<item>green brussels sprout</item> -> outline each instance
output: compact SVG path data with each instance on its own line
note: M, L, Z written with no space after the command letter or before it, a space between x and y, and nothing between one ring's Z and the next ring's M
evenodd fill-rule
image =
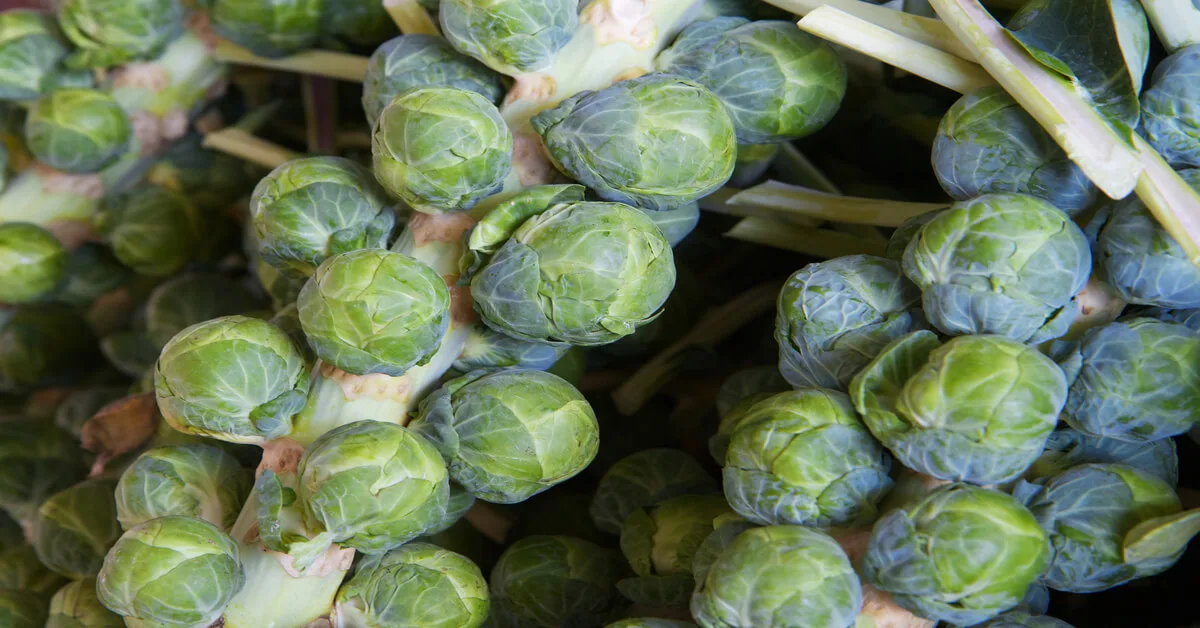
M32 10L10 9L0 12L0 101L31 100L40 97L50 85L58 64L67 51L58 37L51 17L44 13Z
M204 628L220 618L225 608L246 582L236 543L210 522L178 516L169 516L149 521L124 533L107 555L97 581L97 594L102 604L125 618L128 625Z
M1135 318L1092 329L1085 334L1079 348L1082 364L1078 377L1071 383L1069 396L1063 412L1063 420L1073 428L1087 435L1137 442L1153 441L1184 433L1197 423L1195 408L1200 407L1200 334L1181 324L1146 318Z
M661 448L644 450L625 457L613 464L600 479L589 508L590 517L598 529L611 534L619 534L630 513L683 495L716 493L718 487L714 481L694 458L680 450Z
M734 429L724 458L723 483L725 495L733 509L744 518L763 525L857 526L872 523L877 517L876 506L893 484L889 476L890 458L856 414L849 397L841 392L819 389L799 389L773 396L757 404L749 411L755 418L741 423Z
M1026 612L1017 610L1004 613L982 624L978 624L976 628L1074 628L1071 624L1059 619L1043 615L1032 615Z
M48 594L55 590L62 582L61 576L50 570L40 562L33 547L26 542L25 533L22 527L4 512L0 510L0 590L22 590L38 594Z
M376 0L340 0L333 2L327 2L324 8L325 12L323 20L327 32L341 39L360 46L376 46L397 34L396 24L390 17L384 4Z
M498 103L505 93L500 76L474 59L461 55L443 37L421 34L411 34L394 38L382 44L370 57L363 86L362 104L369 124L374 125L380 114L397 96L410 90L428 87L446 87L476 92L493 104Z
M231 528L253 484L252 475L240 466L233 456L218 447L196 443L159 447L145 451L123 472L115 490L116 514L122 528L128 530L149 520L170 515L180 515L205 520L227 530Z
M105 68L155 56L170 42L183 32L185 9L179 0L63 0L57 3L58 20L66 36L79 49L66 59L68 66L76 68Z
M895 341L881 352L851 383L850 396L869 429L904 466L939 479L991 485L1016 479L1040 456L1067 400L1068 380L1059 365L1036 349L1001 336L963 336L941 343L933 332L920 330Z
M312 157L289 161L276 168L257 185L250 202L250 211L261 258L290 274L301 276L311 276L318 265L333 254L362 249L387 249L397 219L386 194L367 169L350 160L338 157Z
M563 357L571 347L563 344L550 344L519 339L501 333L481 324L472 326L462 352L454 363L453 369L462 373L480 369L495 368L520 368L536 370L548 370Z
M0 590L0 624L6 628L42 628L45 624L47 614L46 603L44 598L21 591L7 590Z
M998 86L988 86L968 92L949 109L939 124L933 147L933 167L939 183L950 196L958 200L966 200L987 194L1007 192L1026 194L1045 200L1071 215L1089 207L1097 197L1097 188L1046 131L1006 92Z
M1105 283L1115 289L1122 299L1130 303L1169 308L1200 308L1200 269L1195 266L1183 249L1158 222L1140 200L1132 196L1097 214L1088 228L1096 231L1095 257ZM1194 189L1200 191L1200 169L1188 169L1178 173Z
M400 253L375 249L364 249L335 255L322 262L299 295L297 303L302 327L314 352L323 360L347 372L357 374L381 373L398 377L414 366L426 363L438 349L450 322L450 293L445 281L428 265Z
M123 628L125 624L122 618L108 610L100 601L96 589L96 581L92 579L71 582L57 591L50 602L48 619L44 628Z
M18 520L28 520L35 516L37 508L45 499L83 479L88 471L83 453L71 435L45 420L13 419L0 422L0 506Z
M80 306L90 305L103 295L118 289L135 275L118 260L110 248L101 244L88 242L81 245L66 256L64 279L54 296L54 300L71 305Z
M691 571L693 557L700 544L713 532L715 520L733 511L720 495L682 495L661 502L651 507L634 510L625 520L620 534L620 547L636 576L617 581L617 588L626 598L636 603L661 608L687 608L694 583Z
M630 618L607 624L603 628L696 628L696 625L689 622L657 618Z
M513 369L502 371L476 371L450 381L421 401L418 417L410 427L431 440L447 461L451 477L479 499L495 503L514 503L522 501L578 474L594 459L598 450L599 425L591 407L582 395L566 381L552 374L534 370Z
M598 624L607 616L614 599L614 583L618 574L618 558L612 551L574 537L537 535L524 538L510 545L500 557L490 574L491 614L490 622L499 627L518 628L584 626Z
M748 530L738 535L709 568L703 580L698 579L691 603L692 615L702 627L800 628L813 627L847 628L853 624L863 605L862 586L844 551L832 538L819 531L800 526L772 526Z
M166 422L178 431L239 443L261 443L286 435L291 429L290 418L305 406L310 374L303 357L284 332L264 321L242 316L227 316L195 325L180 332L163 349L154 371L155 390L160 410Z
M489 601L487 584L478 566L465 557L431 544L418 542L408 544L385 554L368 556L357 566L353 577L339 590L334 610L335 626L385 627L404 626L438 628L479 628L488 616Z
M921 617L932 620L964 625L979 623L1017 606L1031 585L1048 567L1051 553L1047 537L1032 514L1014 498L998 491L961 484L947 484L933 490L921 499L884 515L875 525L860 567L866 581L890 595L897 604Z
M1052 548L1049 568L1042 576L1042 582L1054 590L1081 593L1099 592L1132 580L1161 573L1176 563L1182 555L1188 542L1200 529L1200 509L1183 513L1179 499L1169 485L1148 473L1122 464L1083 464L1071 468L1038 484L1021 483L1014 490L1014 495L1025 503L1049 537Z
M67 268L67 253L56 237L38 225L12 222L0 224L0 303L26 303L39 300L50 294L65 279Z
M176 276L156 287L149 297L145 307L145 324L147 333L157 347L165 346L173 337L187 327L223 316L247 313L254 310L257 304L252 296L237 282L219 274L209 273L191 273Z
M675 247L695 229L700 219L700 209L698 203L692 202L665 210L642 210L657 226L671 247Z
M515 75L542 70L549 66L555 56L574 36L578 26L578 0L442 0L438 6L440 26L445 36L454 47L504 74Z
M37 101L30 109L25 127L25 144L36 159L56 169L73 173L91 173L108 166L129 149L133 135L132 126L125 112L113 97L99 90L79 88L65 88L52 91Z
M708 572L724 552L737 538L741 533L760 526L741 518L735 512L713 521L713 531L703 540L694 553L691 569L694 581L699 585L703 583L707 577Z
M1197 113L1200 102L1200 88L1195 80L1196 68L1200 66L1200 45L1191 45L1175 52L1161 62L1154 71L1150 86L1141 95L1141 131L1150 145L1175 167L1200 167L1200 117Z
M11 309L0 309L0 391L19 392L60 382L68 382L77 375L93 367L91 359L96 353L96 342L85 320L72 308L58 304L34 305L30 304Z
M50 569L73 579L94 577L101 567L105 554L121 534L113 492L116 484L113 480L100 478L87 480L51 496L39 506L32 527L33 546L40 560Z
M779 348L779 370L791 385L845 390L854 376L891 341L924 326L923 318L919 312L921 294L915 285L904 277L897 262L868 255L851 255L808 265L790 276L778 297L775 336Z
M1072 298L1086 285L1092 264L1087 238L1065 213L1037 197L1017 194L990 194L956 203L923 225L905 250L902 266L905 274L922 289L923 311L933 325L945 334L999 334L1024 342L1040 342L1064 335L1079 311Z
M1179 483L1178 458L1174 441L1168 438L1147 442L1133 442L1112 438L1090 436L1069 428L1061 428L1052 433L1047 441L1045 453L1028 469L1024 479L1031 481L1055 475L1077 465L1091 463L1118 463L1133 467L1164 481L1173 488Z
M186 197L179 193L160 186L148 185L107 200L96 218L97 228L120 262L140 275L165 276L175 274L199 254L204 236L202 215Z
M471 209L479 200L501 190L512 167L513 137L497 109L488 99L476 92L452 87L429 86L404 91L383 108L373 126L372 149L375 176L384 187L416 210L433 213Z
M623 202L647 209L667 209L698 200L723 186L733 173L737 149L733 123L724 105L714 94L697 83L677 76L655 73L620 82L599 92L584 91L567 99L554 108L539 113L531 119L533 127L543 138L548 154L558 169L590 188L606 200Z
M326 6L325 0L205 0L214 31L222 36L260 56L272 58L281 57L308 49L316 43L322 32Z
M847 72L844 64L831 45L811 34L801 31L790 21L751 21L741 17L720 17L690 24L656 60L656 69L696 81L712 91L724 103L733 121L739 142L763 144L796 139L809 135L825 126L838 110L847 87Z

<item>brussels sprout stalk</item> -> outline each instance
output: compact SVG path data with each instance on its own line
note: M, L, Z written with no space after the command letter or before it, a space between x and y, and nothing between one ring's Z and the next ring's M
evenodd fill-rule
M768 4L776 6L796 15L805 16L824 7L835 9L912 40L951 54L966 60L974 61L975 57L972 51L958 41L948 27L939 20L929 17L924 17L888 8L860 0L768 0Z
M404 34L418 34L439 35L439 29L425 8L421 6L417 0L383 0L384 7L393 20Z
M1200 8L1191 0L1142 0L1142 5L1160 40L1170 53L1191 45L1200 43Z
M367 70L367 58L358 55L322 50L309 50L282 58L272 59L259 56L227 40L222 39L217 41L214 54L217 60L229 63L319 76L351 82L362 82Z
M919 203L841 196L822 192L804 187L769 180L764 183L735 193L726 200L724 204L732 214L763 217L803 223L811 221L833 221L890 227L897 227L908 219L947 206L939 203Z

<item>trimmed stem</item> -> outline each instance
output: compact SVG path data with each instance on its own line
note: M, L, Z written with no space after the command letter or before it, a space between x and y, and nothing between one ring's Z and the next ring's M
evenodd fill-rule
M257 137L239 128L231 127L205 135L203 143L204 147L223 152L256 164L272 169L287 162L300 157L300 155L282 147Z
M767 182L733 194L723 204L729 213L737 214L744 211L745 215L758 216L794 222L800 222L796 219L830 221L889 227L896 227L915 216L946 207L945 203L920 203L842 196L820 192L808 188L786 184L775 181Z
M1200 43L1200 8L1194 0L1142 0L1142 5L1159 38L1170 54L1187 46Z
M320 76L344 81L361 83L366 75L368 58L356 55L322 50L310 50L280 59L274 59L257 56L248 50L226 40L219 40L214 53L218 60L238 65L245 65L275 70Z
M441 35L438 27L425 9L417 0L383 0L383 6L403 34L408 35L412 34Z
M829 259L846 255L863 254L884 257L886 243L872 240L828 229L806 227L764 218L745 219L724 235L730 238L761 245L774 247L820 258Z
M962 59L975 61L974 53L960 42L946 25L936 18L926 17L909 14L859 0L767 0L768 3L797 15L804 16L826 6L851 15L895 34L951 54Z

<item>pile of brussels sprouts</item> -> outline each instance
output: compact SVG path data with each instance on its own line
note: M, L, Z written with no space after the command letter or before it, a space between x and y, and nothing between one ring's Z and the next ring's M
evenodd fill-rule
M1125 625L1111 588L1156 583L1138 594L1177 607L1181 624L1195 618L1186 600L1165 600L1154 590L1187 580L1188 542L1200 532L1200 8L1170 0L58 0L53 9L0 11L0 628L930 628ZM855 49L813 35L816 20L835 13L873 29L880 45ZM1096 172L1138 154L1140 172L1120 195ZM209 147L218 126L231 125L268 153ZM341 64L365 68L361 84L320 84L313 77ZM938 69L974 78L960 97L924 81ZM321 155L313 138L333 126L362 132ZM910 37L909 56L888 52L884 44ZM1093 153L1115 136L1121 142L1100 164ZM303 150L286 129L310 125ZM1039 106L1028 85L1042 86L1052 106Z

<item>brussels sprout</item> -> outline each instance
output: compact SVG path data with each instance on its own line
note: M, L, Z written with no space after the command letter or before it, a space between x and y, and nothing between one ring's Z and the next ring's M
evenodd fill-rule
M982 624L978 624L976 628L1074 628L1070 623L1051 617L1042 615L1032 615L1023 611L1010 611L994 618Z
M774 526L748 530L740 534L719 556L696 587L691 603L692 614L701 626L715 627L796 628L814 627L847 628L852 625L863 604L861 584L842 548L831 538L821 532L801 526Z
M432 441L447 461L451 477L478 498L495 503L513 503L522 501L578 474L593 460L598 450L598 423L590 406L581 394L566 381L554 375L540 371L514 369L494 372L476 371L450 381L421 402L417 419L411 427Z
M78 445L71 436L51 423L41 420L15 419L0 421L0 506L17 519L27 520L34 516L39 505L48 497L74 484L87 475L86 462Z
M325 14L323 20L329 33L339 38L360 46L376 46L397 34L396 24L390 17L384 4L375 0L339 0L325 3Z
M491 614L490 622L505 628L587 626L602 622L614 600L614 582L617 577L618 560L613 552L583 540L566 536L531 536L511 544L501 556L490 574Z
M753 417L735 426L724 458L723 483L725 495L733 509L746 519L766 525L794 524L820 527L864 525L874 521L877 515L876 506L893 484L889 476L890 458L855 413L849 397L843 393L820 389L801 389L778 394L756 404L748 413Z
M399 253L382 250L358 250L331 256L322 263L300 293L297 303L301 322L311 347L320 358L345 371L356 374L381 373L398 377L414 366L426 363L437 350L450 322L450 293L445 281L428 265Z
M372 148L375 176L388 191L398 196L416 210L434 213L471 209L479 200L500 190L512 168L513 137L495 106L477 92L451 87L430 86L406 91L395 98L381 111L373 127Z
M1055 475L1079 464L1094 463L1118 463L1133 467L1161 479L1173 487L1177 485L1179 474L1175 442L1169 438L1148 442L1133 442L1110 438L1089 436L1069 428L1062 428L1052 433L1047 441L1045 453L1030 467L1024 478L1031 481Z
M1195 408L1200 407L1200 333L1179 324L1144 318L1137 318L1091 329L1083 338L1079 350L1083 361L1079 374L1071 386L1063 417L1068 425L1088 435L1137 442L1153 441L1187 432L1197 421Z
M386 194L365 168L350 160L338 157L312 157L289 161L276 168L257 185L250 202L250 210L262 259L291 274L302 276L312 275L318 265L333 254L362 249L385 249L389 245L396 218Z
M399 95L410 90L428 87L446 87L475 92L494 104L499 102L504 93L501 77L474 59L461 55L443 38L431 35L411 34L394 38L382 44L370 57L364 81L362 103L369 124L374 125L381 112Z
M671 247L675 247L693 231L699 223L700 215L699 204L694 202L685 204L665 210L642 210L659 229Z
M155 368L155 390L160 410L166 422L179 431L237 443L260 443L286 435L291 427L290 418L305 405L310 376L303 357L284 332L266 322L242 316L227 316L195 325L180 332L163 349Z
M1039 457L1067 399L1067 378L1057 364L1034 348L1000 336L963 336L941 343L931 331L917 331L890 344L852 381L850 392L854 405L873 434L907 467L939 479L990 485L1016 479Z
M1169 308L1200 308L1200 270L1191 261L1188 255L1157 221L1141 201L1131 196L1096 216L1088 229L1097 231L1095 256L1103 278L1126 302ZM1200 190L1200 168L1180 171L1180 175L1193 189Z
M488 614L489 602L487 584L479 568L466 557L427 543L411 543L385 554L368 556L358 565L353 576L339 591L334 612L336 626L384 627L403 626L438 628L477 628L483 624Z
M1179 499L1169 485L1156 477L1135 468L1119 464L1086 464L1076 466L1048 479L1041 485L1021 483L1013 493L1025 502L1049 537L1052 547L1051 563L1041 580L1052 589L1080 593L1103 591L1131 580L1161 573L1176 563L1183 553L1189 540L1200 530L1200 510L1183 513Z
M41 561L52 570L74 579L93 577L99 571L105 554L121 534L113 493L116 483L108 479L91 479L54 494L41 504L33 521L33 545Z
M94 172L108 166L129 149L133 135L132 126L125 112L113 97L99 90L76 88L66 88L52 91L37 101L30 109L25 128L25 139L28 150L39 160L56 169L73 173L85 173Z
M924 326L923 318L917 310L920 304L920 290L903 276L898 263L869 255L851 255L808 265L790 276L778 298L775 335L779 348L779 370L792 386L807 386L845 390L854 376L891 341Z
M811 34L801 31L790 21L752 21L739 17L721 17L711 20L695 22L684 29L671 45L656 58L656 69L696 81L711 90L726 106L733 120L739 142L761 144L797 139L811 134L825 126L838 110L847 87L846 67L831 45Z
M321 34L326 5L325 0L206 0L208 14L215 32L260 56L273 58L286 56L312 47ZM347 0L334 0L341 3Z
M886 514L875 524L861 567L865 581L890 594L896 603L923 618L963 625L977 624L1018 605L1026 592L1050 562L1050 549L1046 536L1031 513L1012 497L997 491L960 484L949 484L939 487L920 500Z
M734 373L723 381L717 395L716 406L718 415L722 420L745 403L753 404L776 393L790 390L791 386L782 376L778 368L774 365L748 368Z
M589 508L590 515L597 528L611 534L618 534L630 514L640 509L653 506L669 499L688 494L704 494L717 492L717 485L698 462L683 451L662 448L640 451L619 460L608 469L600 480Z
M204 521L178 516L169 516L152 520L125 532L109 552L97 580L97 593L101 603L114 612L127 618L127 624L134 622L147 626L173 626L203 628L220 618L225 607L244 585L244 574L236 543L213 525Z
M935 327L947 334L999 334L1025 342L1038 342L1058 337L1065 333L1079 311L1072 298L1084 287L1090 273L1092 260L1086 237L1064 212L1035 197L1016 194L990 194L958 203L936 215L920 229L904 251L903 272L922 289L923 311Z
M49 15L33 10L10 9L0 12L0 101L37 99L44 92L52 81L51 77L59 61L68 52L56 35L55 27Z
M1045 200L1067 213L1074 214L1090 206L1097 197L1097 189L1045 130L1000 87L990 86L973 90L958 100L942 118L933 146L933 167L939 183L950 196L958 200L966 200L986 194L1009 192L1026 194Z
M504 74L514 75L543 70L553 61L555 54L571 40L579 24L576 0L442 0L438 6L440 24L445 37L458 49Z
M605 625L605 628L696 628L696 625L689 622L657 618L632 618L625 619Z
M1200 45L1192 45L1176 51L1160 63L1154 71L1150 87L1143 92L1141 98L1141 131L1153 148L1175 167L1200 167L1200 90L1195 79L1200 62Z
M548 153L558 169L592 189L604 199L656 210L670 209L700 199L724 185L733 173L737 147L732 120L722 102L711 92L695 82L675 76L657 73L619 82L599 92L585 91L568 98L556 107L537 114L532 120L533 127L543 138Z
M170 515L179 515L206 520L226 530L231 528L253 483L251 474L240 466L232 455L217 447L200 444L183 444L151 449L141 454L122 474L115 490L116 514L122 528L128 530L149 520Z
M76 375L92 367L91 357L96 354L95 340L87 324L77 312L66 306L55 304L41 305L26 305L13 309L0 310L0 391L17 392L61 382L68 382Z
M159 186L149 185L107 200L96 219L97 228L120 261L139 274L153 276L166 276L178 272L199 253L204 235L202 216L192 203L182 194Z
M134 274L118 260L110 248L98 243L84 243L67 255L64 280L53 297L56 301L77 306L85 306L90 305L103 295L118 289L130 279Z
M154 56L183 30L185 10L180 0L63 0L57 4L58 20L65 34L79 50L66 59L69 66L77 68L100 68L118 65Z
M472 326L462 352L453 365L454 370L464 373L479 369L500 368L523 368L537 370L546 370L550 368L572 348L568 345L540 343L511 337L480 324Z
M108 610L100 601L96 591L96 580L89 579L71 582L56 592L50 602L49 617L44 628L123 628L125 624L122 618Z
M218 274L208 273L191 273L177 276L158 286L151 294L145 306L145 324L148 335L156 346L161 347L182 330L193 325L223 316L241 314L252 311L257 305L251 295L237 282Z
M39 594L49 594L61 584L62 578L40 562L33 547L26 543L25 533L22 527L0 510L0 590L22 590Z
M31 595L25 592L9 590L0 590L0 624L8 628L43 628L47 613L45 599L39 596Z
M55 236L39 226L27 223L0 223L0 303L26 303L39 300L51 293L65 278L67 267L67 253Z
M683 495L660 502L652 507L636 509L624 520L619 543L636 576L618 581L617 588L628 600L653 607L670 608L686 608L694 585L691 570L693 557L700 544L713 532L715 520L733 511L720 495Z

